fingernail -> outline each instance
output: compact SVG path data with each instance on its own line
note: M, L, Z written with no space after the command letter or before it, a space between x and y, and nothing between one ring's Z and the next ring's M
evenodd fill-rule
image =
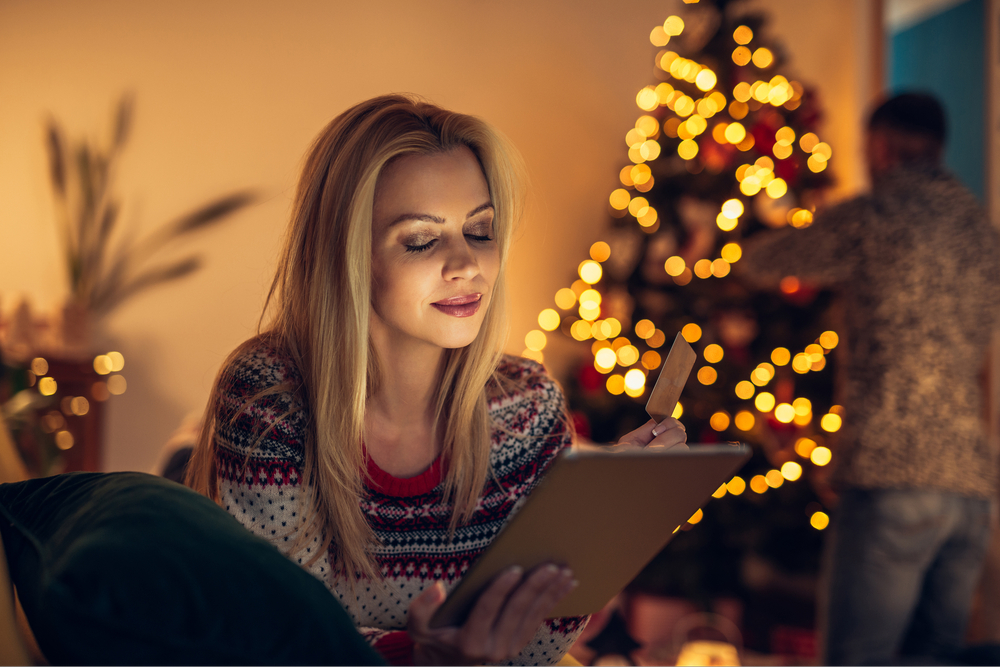
M554 575L560 570L557 566L553 564L547 564L544 569L546 574Z
M655 437L659 435L659 424L652 429L651 434Z

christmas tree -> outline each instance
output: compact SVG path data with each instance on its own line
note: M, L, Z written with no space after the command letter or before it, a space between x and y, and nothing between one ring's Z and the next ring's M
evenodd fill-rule
M815 92L788 77L786 56L779 44L767 40L764 15L741 13L736 3L694 1L681 16L671 16L652 30L654 81L637 92L638 120L625 134L627 153L609 197L609 229L580 264L576 281L556 293L554 306L539 313L539 328L526 335L524 356L542 360L548 336L563 335L578 341L584 362L565 384L582 435L607 443L649 419L643 408L673 336L679 331L700 356L675 414L686 426L689 442L740 441L753 445L756 455L734 479L724 485L639 579L636 586L700 600L744 592L737 566L751 553L766 560L774 571L807 578L817 571L821 530L828 524L821 479L832 456L823 439L840 428L842 411L833 400L833 351L839 340L830 317L831 295L787 275L777 291L761 291L737 271L744 241L769 228L810 226L817 202L830 181L827 169L833 151L816 135L821 117Z

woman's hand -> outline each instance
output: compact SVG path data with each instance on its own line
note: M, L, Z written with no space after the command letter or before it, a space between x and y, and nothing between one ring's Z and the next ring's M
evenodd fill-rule
M685 428L679 420L669 417L658 423L651 419L642 426L622 437L616 445L612 446L611 450L621 450L647 447L669 449L676 448L687 449Z
M537 632L538 628L555 605L577 585L570 571L550 564L541 566L526 574L519 567L511 568L500 574L480 596L464 625L460 627L430 628L430 621L435 611L445 600L445 590L440 582L435 583L411 603L409 610L408 631L414 642L414 662L421 665L501 663L517 656Z

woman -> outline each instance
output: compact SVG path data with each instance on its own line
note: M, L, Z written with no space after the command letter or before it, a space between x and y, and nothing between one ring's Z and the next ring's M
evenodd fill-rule
M324 129L309 152L297 191L289 233L268 301L276 306L270 327L232 353L219 377L209 405L205 429L186 481L215 499L251 530L271 541L327 584L369 639L390 662L436 664L514 661L533 664L557 662L583 628L585 618L543 620L548 612L575 585L570 572L552 565L524 573L513 569L494 580L461 628L430 629L430 616L557 455L573 441L559 388L539 364L500 353L506 336L504 271L513 227L522 210L520 156L501 135L480 120L394 94L366 101L344 112ZM673 419L660 424L649 423L622 439L632 444L673 446L684 442L683 428Z

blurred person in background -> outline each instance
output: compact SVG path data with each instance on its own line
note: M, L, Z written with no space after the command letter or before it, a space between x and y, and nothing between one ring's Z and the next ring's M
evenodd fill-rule
M991 500L997 496L997 458L984 432L982 378L1000 296L1000 242L978 202L941 164L947 124L941 104L930 95L906 92L884 102L870 115L865 152L873 191L819 212L810 228L777 232L747 246L741 266L745 275L766 275L768 280L793 275L806 282L835 289L842 303L846 359L842 359L844 422L835 459L834 484L840 494L826 548L820 615L824 645L822 664L886 664L902 660L955 660L961 649L972 599L989 541Z

